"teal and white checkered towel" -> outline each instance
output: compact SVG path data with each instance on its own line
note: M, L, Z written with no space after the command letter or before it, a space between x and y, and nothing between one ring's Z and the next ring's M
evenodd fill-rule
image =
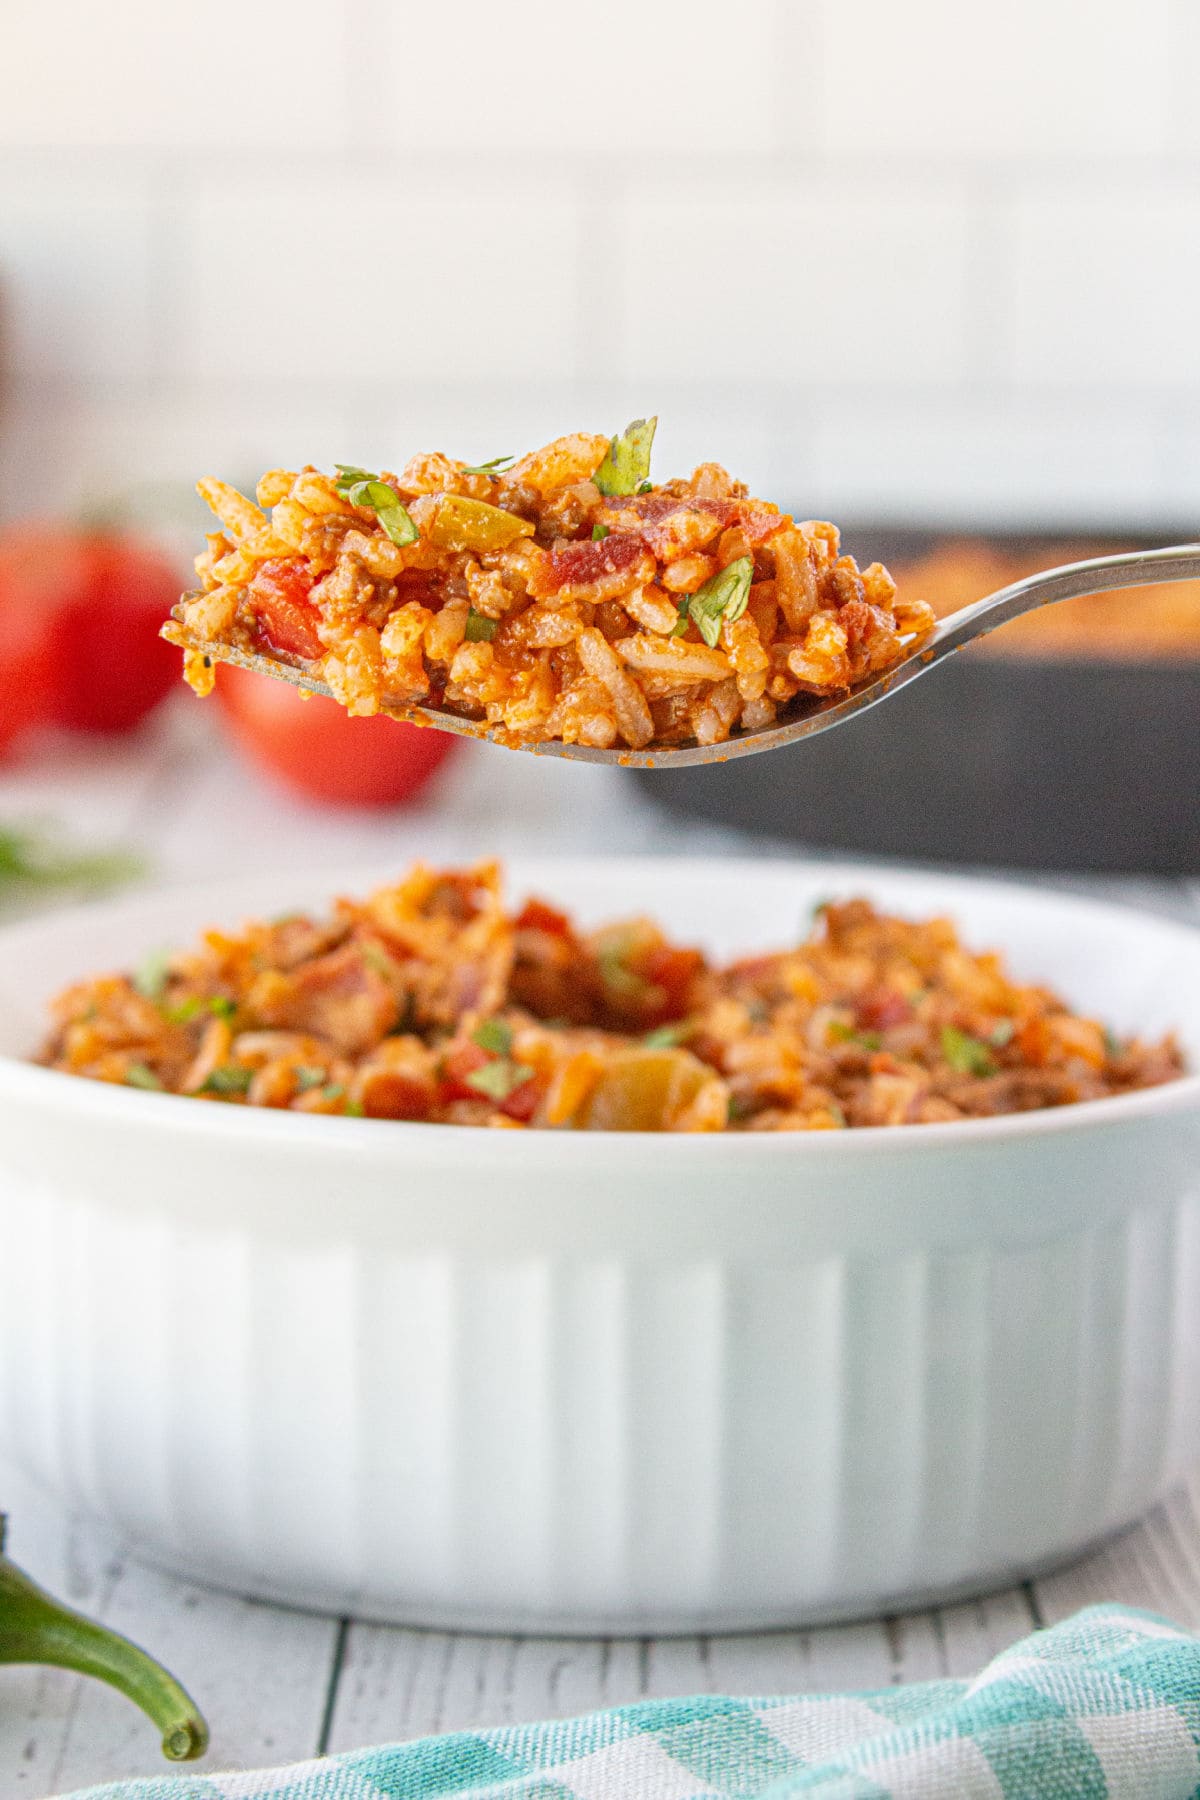
M1200 1640L1149 1614L1115 1607L1095 1607L1025 1639L998 1657L973 1682L940 1681L856 1695L744 1699L712 1696L643 1702L570 1720L431 1738L253 1774L151 1780L89 1790L89 1800L450 1800L736 1800L910 1800L1200 1800Z

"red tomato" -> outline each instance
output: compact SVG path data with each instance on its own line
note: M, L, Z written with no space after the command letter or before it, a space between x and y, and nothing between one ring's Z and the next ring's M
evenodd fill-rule
M262 563L251 581L249 591L258 618L258 632L268 648L307 659L319 659L325 652L317 631L320 613L308 598L313 582L307 561L300 559L270 559Z
M49 719L53 704L55 668L49 628L49 609L61 581L76 579L79 558L69 546L50 547L48 554L41 557L11 534L0 542L0 754L27 730Z
M42 639L37 661L50 680L21 676L12 652L0 649L0 716L28 723L48 720L78 729L115 733L132 727L154 708L178 679L178 654L157 635L181 589L177 570L158 550L136 539L107 532L82 532L50 525L28 525L6 531L0 539L0 615L23 614L22 635ZM9 625L0 621L0 640Z
M318 800L357 806L388 806L415 796L454 747L454 739L442 731L397 722L382 716L351 718L337 702L318 695L305 701L288 683L225 664L217 671L216 694L234 738L251 759L296 792Z

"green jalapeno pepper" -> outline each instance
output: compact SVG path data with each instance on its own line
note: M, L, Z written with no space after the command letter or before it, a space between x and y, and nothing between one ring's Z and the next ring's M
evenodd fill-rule
M141 1708L162 1734L162 1751L168 1759L180 1761L201 1757L208 1744L208 1727L193 1701L172 1676L132 1642L57 1602L3 1555L6 1520L0 1513L0 1663L53 1665L97 1678L110 1684Z

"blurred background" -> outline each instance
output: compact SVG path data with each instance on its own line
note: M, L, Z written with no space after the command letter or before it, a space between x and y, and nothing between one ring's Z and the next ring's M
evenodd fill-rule
M394 466L422 447L477 459L521 451L568 429L609 430L656 410L659 478L712 458L800 515L833 517L862 561L880 550L945 609L1070 551L1196 536L1200 470L1200 113L1200 11L1191 0L1017 0L999 12L941 0L615 1L601 10L530 0L436 9L399 0L212 0L203 8L61 0L52 31L35 7L0 8L0 519L134 527L183 575L207 517L189 488L206 471L250 486L266 466L340 462ZM664 804L684 835L750 826L797 840L975 861L1193 870L1200 865L1194 804L1200 721L1200 601L1187 589L1045 625L925 684L860 727L825 739L834 761L769 758L642 784L479 747L459 748L421 788L422 829L475 830L569 844L586 796L614 843L656 842ZM103 766L103 794L154 767L183 811L218 767L226 811L249 819L242 856L285 850L287 808L224 748L230 720L174 693L132 748L12 731L0 794L11 810L70 797ZM906 805L863 815L881 763L911 787ZM330 824L355 843L378 822ZM285 746L275 763L312 763Z

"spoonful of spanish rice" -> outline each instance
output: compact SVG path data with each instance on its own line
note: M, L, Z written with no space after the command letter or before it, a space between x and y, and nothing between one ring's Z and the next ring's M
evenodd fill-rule
M357 716L378 713L523 749L595 762L671 767L762 751L827 729L882 699L974 638L1036 607L1085 592L1200 576L1200 545L1090 559L1026 579L938 621L927 603L900 595L883 564L859 568L830 523L796 520L712 463L658 485L649 477L654 418L636 421L617 437L572 433L524 456L469 465L436 452L417 455L398 473L338 465L335 472L271 470L259 481L256 504L216 477L197 484L220 524L196 563L199 587L183 597L162 634L185 651L185 676L200 695L212 690L217 662L231 662L332 697Z

